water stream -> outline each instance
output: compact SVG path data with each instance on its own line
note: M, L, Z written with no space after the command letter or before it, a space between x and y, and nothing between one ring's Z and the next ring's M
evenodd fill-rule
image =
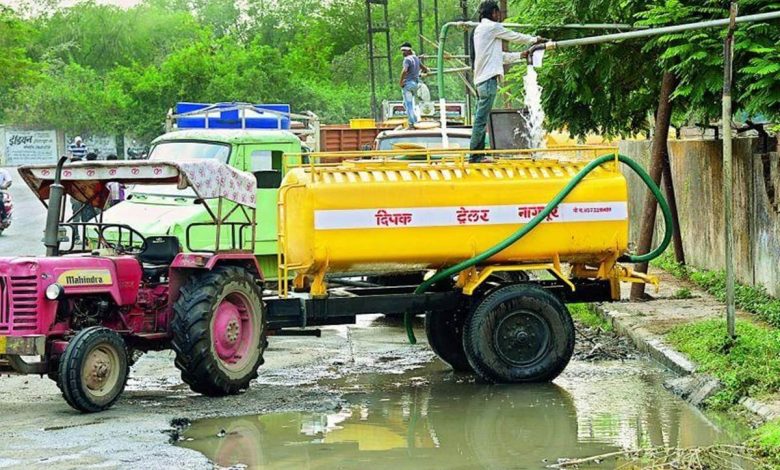
M529 148L543 148L545 131L543 126L545 117L541 102L542 90L538 83L538 76L535 68L529 65L523 78L524 88L524 104L528 114L524 116L526 124L526 129Z

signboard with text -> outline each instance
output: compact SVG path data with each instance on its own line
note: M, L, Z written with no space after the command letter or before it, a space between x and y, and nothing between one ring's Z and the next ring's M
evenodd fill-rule
M27 130L6 129L4 141L2 142L5 152L5 165L10 166L16 166L28 164L44 164L57 162L57 152L56 131Z

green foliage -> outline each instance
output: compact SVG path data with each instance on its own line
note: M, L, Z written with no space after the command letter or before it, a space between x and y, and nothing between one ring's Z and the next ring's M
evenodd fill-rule
M650 38L643 47L643 52L659 52L659 66L674 73L679 79L679 84L673 96L677 101L685 104L684 108L678 107L677 120L705 122L717 119L721 113L721 98L723 83L723 44L726 32L723 28L698 30ZM746 111L750 114L761 114L771 118L780 118L780 68L777 64L780 57L780 30L775 22L740 24L735 33L734 80L733 84L734 112ZM728 3L718 0L705 0L697 2L684 2L678 0L651 3L646 10L638 14L639 24L651 27L664 26L675 23L687 23L728 17ZM779 10L780 2L763 0L747 0L739 2L739 16Z
M24 15L3 8L0 15L0 120L15 125L56 127L78 133L100 132L129 133L149 140L162 132L165 113L177 101L240 101L289 103L298 111L311 110L327 122L346 122L349 118L370 116L365 2L361 0L298 0L283 2L264 0L144 0L128 9L87 0L77 1L72 7L60 8L54 0L21 0L15 4ZM394 81L387 83L387 69L378 61L378 100L401 98L396 82L402 59L396 48L405 40L418 44L417 0L397 0L390 3L389 20ZM440 21L460 18L459 2L443 2L439 5ZM423 33L430 39L437 40L431 5L427 4ZM463 86L453 77L446 78L451 100L463 95ZM452 35L453 48L463 36ZM379 34L377 46L381 51L385 44ZM426 51L431 54L433 47L426 44ZM478 1L470 0L472 11Z
M538 79L545 90L543 101L549 128L567 128L572 135L582 136L590 132L626 136L646 130L649 123L648 117L656 109L662 71L672 71L680 81L673 95L675 123L716 121L721 111L720 99L723 83L723 40L725 33L723 28L699 30L607 44L560 49L548 53ZM542 27L547 24L619 22L654 27L728 17L728 2L712 0L685 3L680 0L622 1L517 0L518 21L535 24L537 33L556 39L596 35L600 32L565 31ZM780 30L775 23L754 23L739 26L735 35L734 113L745 111L750 115L762 114L771 120L780 118ZM780 2L768 0L739 1L740 15L779 10ZM517 73L510 86L522 87Z
M750 439L749 444L751 447L755 448L760 457L763 457L772 468L776 468L780 467L780 421L775 420L764 424L755 430L753 437Z
M73 63L64 66L52 67L31 85L18 89L14 97L17 106L10 109L7 117L9 121L36 126L52 126L70 133L110 133L121 127L121 121L127 105L127 98L118 87L116 83L106 80L95 71L77 64Z
M693 294L689 288L683 288L679 289L674 293L673 298L681 300L693 298Z
M688 279L714 296L721 302L725 301L726 295L726 288L725 273L721 271L696 270L679 264L674 261L668 252L651 263L681 279ZM775 298L768 294L763 286L749 286L737 283L735 287L735 302L737 307L748 312L756 314L759 318L776 327L780 327L780 299Z
M595 312L591 304L583 303L578 303L576 304L568 304L567 306L572 318L588 327L599 329L603 331L612 331L613 326L601 316Z
M0 72L0 98L10 95L18 87L25 83L31 82L39 78L41 69L40 65L35 63L30 56L30 52L35 36L34 29L8 8L0 6ZM4 117L2 108L0 108L0 121Z
M723 383L724 387L709 400L708 404L716 408L726 408L745 396L755 396L775 392L780 388L780 332L744 321L737 321L737 339L733 342L726 336L726 325L724 320L711 320L677 327L668 334L668 339L674 346L687 355L699 365L701 371L709 373L716 377Z

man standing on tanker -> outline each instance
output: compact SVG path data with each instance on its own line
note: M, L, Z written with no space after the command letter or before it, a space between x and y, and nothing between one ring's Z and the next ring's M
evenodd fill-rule
M420 58L415 55L410 43L406 42L402 44L400 49L404 57L403 62L403 67L400 80L400 84L402 91L404 106L407 113L409 128L414 128L416 121L414 97L418 89L421 72L428 73L429 69L421 62Z
M473 36L474 67L474 80L478 96L477 107L473 125L470 146L470 150L485 150L485 144L486 126L497 94L498 84L504 73L503 67L505 60L511 61L525 57L527 53L504 53L502 49L502 41L506 41L523 44L533 44L547 41L543 38L510 31L500 23L503 19L498 3L494 0L484 0L479 6L479 25L475 28ZM482 155L471 155L470 162L477 162L482 159Z

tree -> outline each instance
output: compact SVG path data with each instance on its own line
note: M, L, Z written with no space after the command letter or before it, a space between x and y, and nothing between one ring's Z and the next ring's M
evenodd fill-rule
M103 78L94 70L73 63L49 70L35 82L17 89L14 97L8 109L8 120L18 125L45 127L52 127L70 133L88 134L93 133L111 133L123 128L122 122L128 104L127 97L115 84Z
M33 61L29 54L33 39L35 35L34 30L11 10L5 7L0 6L0 71L0 103L6 103L10 101L15 90L20 87L32 82L38 78L41 67ZM0 108L0 121L3 117L3 108Z

